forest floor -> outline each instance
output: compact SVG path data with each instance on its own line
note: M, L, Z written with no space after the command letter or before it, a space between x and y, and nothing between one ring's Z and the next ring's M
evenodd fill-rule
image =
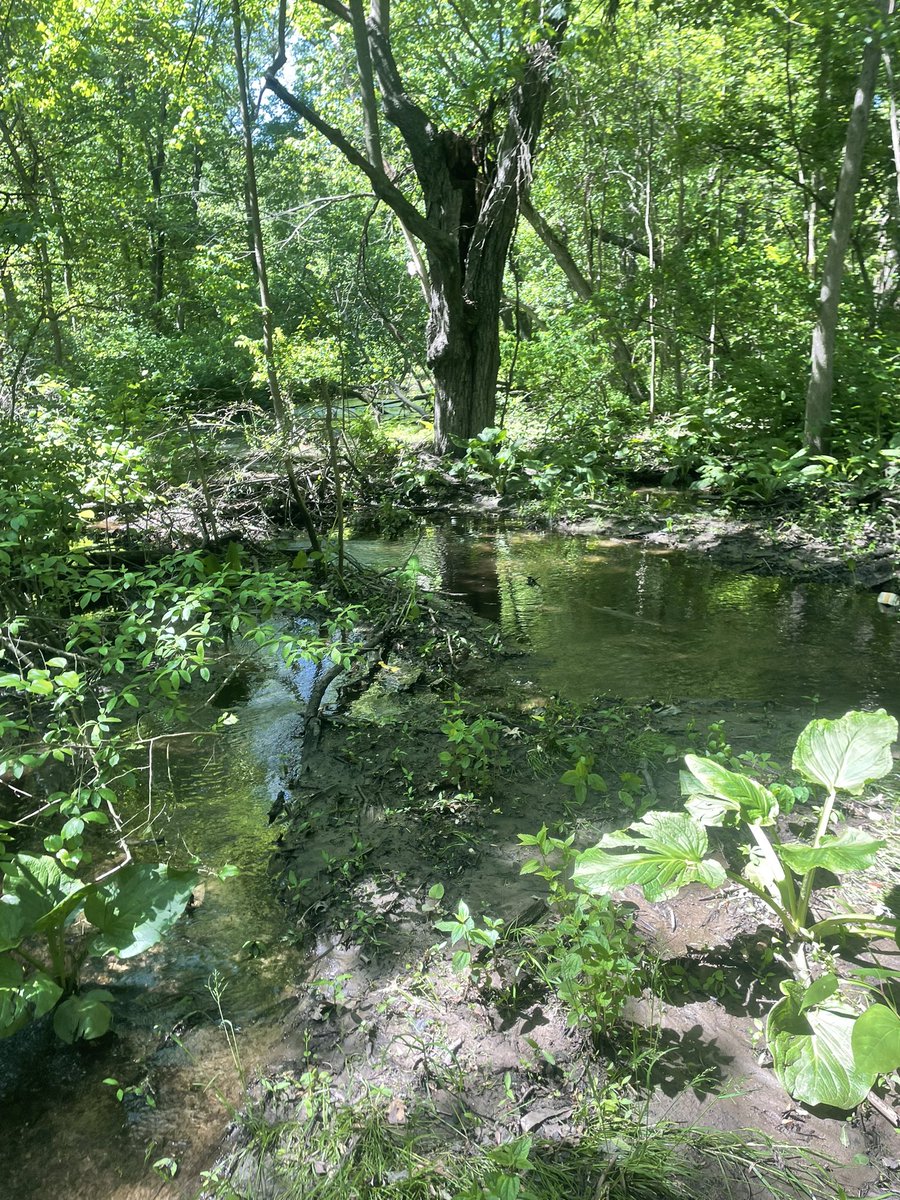
M667 1142L656 1168L668 1182L702 1142L698 1130L754 1130L738 1138L748 1154L776 1143L840 1163L809 1195L897 1196L900 1192L898 1134L866 1104L854 1116L797 1106L782 1090L759 1045L759 1021L779 994L780 973L764 918L735 888L713 895L693 885L667 904L650 905L631 892L620 897L640 984L615 1023L604 1020L603 981L566 1005L535 964L541 937L555 926L543 882L519 870L534 851L517 840L547 824L583 848L647 808L678 808L678 764L686 749L706 753L705 729L721 721L734 743L786 759L803 722L796 713L764 705L705 703L663 707L602 701L579 708L517 691L511 682L515 653L497 646L491 629L466 612L440 602L426 609L420 630L371 665L364 687L348 685L308 745L303 766L288 792L274 870L312 947L308 974L284 1032L290 1051L254 1089L253 1119L236 1120L217 1177L243 1197L279 1195L278 1186L342 1174L361 1154L377 1124L384 1186L416 1170L450 1177L449 1162L528 1135L532 1164L573 1172L566 1194L631 1195L629 1190L602 1192L610 1171L641 1170L650 1145ZM489 720L496 743L483 769L451 782L439 755L448 748L447 722ZM879 793L844 813L849 822L877 830L889 843L865 887L885 887L900 856L900 825ZM495 948L472 947L472 963L455 969L447 936L434 923L450 917L462 899L479 929L503 921ZM707 1195L768 1196L749 1163L720 1156L699 1157ZM610 790L577 803L560 780L576 749L588 746ZM416 1160L400 1157L400 1147L416 1146ZM788 1164L787 1149L772 1160Z

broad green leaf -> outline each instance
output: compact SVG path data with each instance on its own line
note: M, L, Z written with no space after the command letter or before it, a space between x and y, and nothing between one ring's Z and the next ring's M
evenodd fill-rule
M804 875L819 867L836 872L862 869L871 866L875 861L878 851L886 845L885 841L872 838L858 830L848 829L839 836L824 838L818 847L797 843L786 843L778 847L776 852L785 864L799 874Z
M770 790L744 774L729 770L713 760L688 754L684 759L689 771L700 785L700 794L718 801L723 805L722 813L729 810L739 812L742 819L749 824L772 825L779 814L778 801ZM691 789L692 800L698 794ZM721 824L720 820L708 823Z
M813 720L800 734L793 757L793 767L809 779L831 790L845 790L857 795L867 783L886 775L892 768L891 746L898 736L898 722L883 710L871 713L853 711L836 720Z
M107 1003L113 1001L111 994L99 989L93 989L87 993L70 997L57 1007L53 1022L56 1035L69 1045L78 1039L91 1040L101 1037L109 1030L112 1020L112 1012Z
M19 854L8 864L4 865L4 889L18 901L25 924L38 932L62 924L75 908L79 907L90 888L63 870L57 860L51 857Z
M23 988L23 995L34 1008L34 1020L39 1018L52 1010L63 994L63 988L53 979L41 971L28 978Z
M803 1012L820 1004L831 996L838 990L839 984L838 977L831 972L823 975L808 986L805 990L799 1002L799 1010Z
M605 894L632 884L641 886L646 899L652 902L672 896L688 883L700 882L711 888L719 887L726 879L725 869L715 860L707 858L708 841L705 829L687 814L650 813L627 830L604 838L597 846L582 853L577 858L572 878L579 886L594 894ZM633 847L637 853L618 853L609 851L610 846Z
M860 1070L869 1071L879 1074L885 1074L900 1068L900 1016L886 1005L876 1003L871 1005L856 1021L852 1033L852 1048L855 1063Z
M195 873L171 870L166 865L132 864L122 870L91 894L85 904L85 918L100 931L91 941L91 954L100 955L112 952L125 959L143 952L156 944L184 912L198 878Z
M0 1038L9 1037L30 1022L44 1015L52 1009L62 994L62 988L52 979L41 971L26 979L21 965L8 956L0 956Z
M851 1041L856 1014L837 1000L804 1011L802 1007L806 989L797 982L782 985L786 996L771 1009L767 1022L767 1039L777 1076L788 1093L796 1100L811 1105L825 1105L845 1110L853 1109L865 1098L872 1086L877 1072L863 1069L855 1062Z
M0 952L19 946L25 935L28 927L26 917L16 896L2 896L0 900Z

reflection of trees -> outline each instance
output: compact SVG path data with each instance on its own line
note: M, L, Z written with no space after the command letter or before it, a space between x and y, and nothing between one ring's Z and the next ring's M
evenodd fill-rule
M543 659L534 663L544 687L577 699L608 691L628 697L766 699L808 705L816 692L834 716L850 707L881 705L900 712L900 681L896 669L900 622L877 611L871 597L725 570L699 560L628 545L605 545L570 537L501 531L487 538L441 531L434 544L445 588L463 594L479 615L498 622L506 639L527 640Z
M501 617L500 586L497 567L497 556L494 541L488 538L467 539L448 534L443 540L442 576L446 590L463 594L471 607L482 618L500 623Z

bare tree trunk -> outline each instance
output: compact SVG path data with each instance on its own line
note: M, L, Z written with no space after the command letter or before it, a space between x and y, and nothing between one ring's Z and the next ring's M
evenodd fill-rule
M651 114L647 159L645 189L644 222L649 258L648 315L650 346L649 385L649 415L651 420L655 417L657 394L657 345L655 315L657 300L655 288L655 270L656 266L652 222L652 161L654 128Z
M852 232L856 196L860 182L869 115L876 82L881 51L881 32L889 14L889 0L880 0L873 12L873 24L863 54L863 62L848 125L820 291L818 314L812 336L810 376L806 396L804 442L808 449L818 454L824 453L828 447L834 381L835 351L840 295L846 256Z
M165 292L166 235L162 206L163 180L166 163L165 131L167 116L167 98L164 94L160 99L158 116L159 122L155 143L148 148L148 170L151 182L152 214L150 221L151 275L153 304L153 321L159 327L162 321L162 303Z
M269 391L280 439L284 464L292 496L299 510L313 550L320 551L320 540L299 486L291 457L292 423L284 401L275 359L274 336L265 250L259 205L252 134L253 125L250 111L244 53L240 0L232 0L232 13L236 69L238 80L246 179L245 184L246 213L253 251L256 277L258 282L263 348Z
M898 206L898 217L900 217L900 120L898 120L898 113L895 88L895 82L890 52L885 50L883 58L889 98L889 119L897 196ZM891 8L892 12L894 7L892 3Z

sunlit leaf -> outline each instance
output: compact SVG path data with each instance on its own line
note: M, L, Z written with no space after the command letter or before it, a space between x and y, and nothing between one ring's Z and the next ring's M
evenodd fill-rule
M872 713L850 712L836 720L813 720L800 734L793 757L793 766L807 778L831 790L845 790L855 794L860 792L866 783L882 777L892 769L891 745L898 737L897 721L883 710Z
M786 996L771 1009L767 1022L767 1039L776 1073L783 1086L794 1099L810 1105L825 1105L846 1110L854 1108L867 1096L877 1072L861 1068L855 1060L851 1042L856 1015L852 1009L836 1000L804 1010L803 1001L806 989L799 983L787 983L781 986Z
M198 879L195 872L172 870L165 865L131 864L94 891L85 904L85 918L100 931L91 941L91 953L96 954L115 953L123 959L143 952L156 944L184 912Z
M607 836L595 847L579 854L572 877L579 886L594 894L605 894L633 884L641 886L645 897L652 902L674 895L689 882L700 882L713 889L725 882L726 874L722 865L707 856L708 841L705 829L688 814L650 813L621 833ZM637 853L621 853L610 850L609 846L633 848Z

